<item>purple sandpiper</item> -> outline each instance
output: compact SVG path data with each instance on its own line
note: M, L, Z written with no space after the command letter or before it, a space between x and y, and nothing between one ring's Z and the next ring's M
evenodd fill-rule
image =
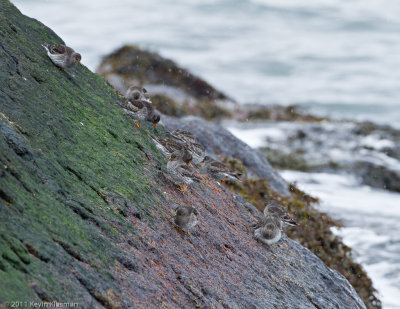
M176 214L174 218L174 223L180 228L185 231L186 229L186 233L189 234L191 229L197 225L198 221L198 212L195 208L188 206L179 206L176 211Z
M50 45L52 44L43 43L42 45L46 50L48 55L53 63L58 67L62 69L65 69L71 67L75 64L81 62L81 54L77 53L71 48L65 45L60 44Z

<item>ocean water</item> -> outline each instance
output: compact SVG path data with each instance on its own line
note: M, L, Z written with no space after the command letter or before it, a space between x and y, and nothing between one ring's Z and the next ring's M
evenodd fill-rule
M352 247L357 262L361 263L371 278L385 309L390 309L400 308L400 234L398 230L400 219L400 210L399 206L400 194L374 189L367 186L359 186L356 180L350 175L336 175L324 173L308 173L289 171L284 171L280 174L288 181L296 181L299 187L312 195L320 198L321 202L319 209L338 219L342 220L344 227L339 229L335 228L333 232L343 238L344 243Z
M400 213L400 193L391 192L361 185L359 179L353 174L333 171L330 173L304 172L284 170L279 172L287 182L296 182L298 187L308 193L320 199L319 210L327 213L332 217L342 221L344 227L332 229L334 233L343 238L344 243L352 247L356 261L363 265L378 292L384 309L400 309L400 235L399 231ZM233 135L244 141L254 148L259 148L277 143L284 149L287 136L293 136L290 129L299 125L298 123L263 124L258 123L238 124L234 122L226 122L225 124ZM319 162L321 156L331 158L328 150L332 150L332 155L338 159L351 160L358 155L351 152L345 145L351 143L356 144L360 142L368 145L369 140L360 136L360 140L346 141L331 140L344 147L334 147L327 149L321 146L321 151L315 151L314 161ZM373 140L374 146L389 145L389 140ZM376 162L392 168L397 168L398 162ZM324 124L334 130L331 123ZM337 126L343 126L340 122ZM343 128L338 127L337 131Z
M94 70L102 57L123 44L132 43L161 53L199 75L241 103L284 104L302 104L319 114L356 119L368 119L400 126L400 0L310 0L306 1L290 0L178 0L174 1L88 0L11 0L27 15L38 19L53 29L69 44L83 54L83 63Z

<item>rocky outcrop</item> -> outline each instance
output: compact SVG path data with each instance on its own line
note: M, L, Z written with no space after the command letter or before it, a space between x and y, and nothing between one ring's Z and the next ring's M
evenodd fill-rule
M179 116L184 115L198 115L208 119L225 118L231 116L231 109L236 105L234 101L221 92L217 90L205 81L184 69L171 60L163 58L159 54L143 50L135 46L124 46L104 58L97 70L98 73L102 75L119 91L124 94L129 86L133 84L144 86L153 94L152 99L154 105L164 114Z
M301 121L287 122L262 122L263 127L266 133L266 146L261 150L275 168L308 171L334 171L350 173L359 179L360 183L381 189L400 192L400 157L399 152L400 130L386 126L378 125L368 122L359 122L326 120L306 123ZM237 124L241 126L249 128L248 124ZM252 126L256 129L257 125Z
M308 248L330 267L337 270L348 279L369 308L375 308L381 306L370 279L361 266L353 260L351 249L342 243L340 238L334 236L330 228L334 226L340 226L339 222L333 220L326 215L315 210L313 205L317 200L300 191L293 185L289 186L291 194L288 195L286 186L282 184L282 179L274 170L270 168L269 163L257 152L233 136L218 124L208 122L201 118L192 116L180 118L164 116L162 122L170 129L183 128L198 136L203 144L207 145L207 152L214 157L218 157L242 175L242 183L228 184L227 188L240 194L262 211L267 201L274 199L285 205L302 225L298 228L288 230L288 235ZM260 115L271 120L300 121L307 123L320 122L324 119L305 114L296 107L260 107L254 104L248 109L246 104L246 110L236 107L231 115L240 120L249 119L259 119ZM160 94L153 94L151 98L156 107L169 115L182 116L187 114L186 106L174 103L171 110L172 97L167 101L160 101ZM114 52L112 59L116 67L123 68L118 63L118 58ZM126 78L119 74L119 78L128 83L132 75ZM197 110L192 110L191 113L198 116L204 115ZM299 130L298 138L304 137ZM104 61L108 61L111 57L106 57ZM308 165L305 159L303 164ZM167 64L169 60L164 59ZM108 79L111 75L106 75Z
M372 187L389 190L391 191L400 192L400 170L393 170L386 166L366 161L360 161L355 163L353 170L356 175L359 176L361 182Z
M61 39L38 21L25 17L9 1L0 1L0 100L0 302L19 301L74 302L85 308L190 308L194 307L277 308L365 308L364 304L344 277L326 266L320 259L296 242L285 237L276 247L267 247L254 240L250 227L259 214L255 208L206 176L183 196L164 176L165 163L148 136L151 125L146 123L141 130L114 103L120 96L101 76L92 73L83 66L77 66L65 73L53 66L40 44L44 42L62 43ZM189 205L197 208L200 214L200 222L190 237L183 235L172 224L173 210L179 205ZM163 134L162 126L157 134Z

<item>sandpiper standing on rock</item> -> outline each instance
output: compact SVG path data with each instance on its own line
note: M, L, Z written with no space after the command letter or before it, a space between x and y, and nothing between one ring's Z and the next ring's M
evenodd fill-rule
M199 181L202 180L194 174L195 172L194 167L190 166L184 162L182 157L185 153L179 150L171 154L171 157L167 164L167 170L169 175L172 179L175 184L179 185L179 189L183 194L187 189L188 187L194 180Z
M260 219L253 227L254 231L254 235L256 239L266 244L271 245L277 243L280 239L282 235L282 223L285 223L289 225L298 225L290 216L286 209L281 206L275 202L271 202L265 209L268 211L264 211L265 216Z
M46 50L49 57L54 64L58 67L63 70L67 68L72 67L74 64L79 63L80 65L81 59L81 54L77 53L71 48L65 45L60 44L50 45L52 44L43 43L42 45Z
M169 160L172 154L176 151L185 151L184 157L183 155L182 157L183 161L188 164L192 160L192 156L182 144L168 138L156 137L152 135L150 135L150 136L157 148L161 153L161 154Z
M157 125L161 118L160 113L152 106L148 106L152 104L148 104L147 109L148 107L148 113L146 119L149 122L153 124L155 130L157 130Z
M176 213L174 220L175 224L183 230L188 234L190 233L190 229L191 229L197 225L198 221L198 212L195 208L188 206L185 207L181 206L177 208Z
M149 94L144 87L136 86L132 86L127 89L126 96L127 100L131 102L135 102L140 101L145 107L147 113L145 119L142 115L142 113L136 113L136 117L140 118L139 121L140 126L140 121L144 120L144 119L153 124L155 130L157 130L157 125L161 118L160 114L152 104ZM144 114L144 109L143 112Z
M128 101L133 101L137 100L146 101L150 103L151 103L150 98L150 97L147 91L144 87L136 86L132 86L130 87L129 87L126 93L126 97Z
M136 126L141 129L141 121L143 121L147 119L148 111L147 106L145 101L139 100L134 100L132 101L122 102L116 101L115 103L123 108L125 112L126 113L136 120Z
M206 156L202 162L203 163L203 167L206 171L208 173L215 179L218 180L224 180L226 179L234 181L240 181L240 180L237 174L230 170L225 164L214 159L208 156Z
M193 158L193 164L197 165L201 163L203 160L205 156L205 147L198 142L198 138L189 132L184 130L176 130L171 132L167 132L167 136L171 138L173 140L184 145L188 150L191 154Z
M283 223L290 225L297 225L297 224L291 217L285 208L280 205L275 201L269 201L264 209L264 215L266 216L270 214L277 214L281 219Z

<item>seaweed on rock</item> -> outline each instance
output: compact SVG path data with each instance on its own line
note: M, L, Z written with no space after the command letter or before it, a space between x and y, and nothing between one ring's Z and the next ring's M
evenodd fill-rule
M183 195L164 179L165 163L148 136L151 125L147 123L141 131L114 103L120 96L104 78L91 72L83 66L75 66L65 74L53 65L41 47L42 42L63 43L61 39L41 23L22 15L9 1L0 1L0 103L0 305L13 300L75 302L86 308L152 308L212 307L307 308L311 307L330 308L344 307L365 308L357 293L343 276L327 267L319 258L296 242L285 237L276 248L269 248L255 241L249 228L256 218L255 208L205 176L200 184L192 187ZM199 213L199 224L189 238L182 237L173 226L172 215L179 204L195 207Z

